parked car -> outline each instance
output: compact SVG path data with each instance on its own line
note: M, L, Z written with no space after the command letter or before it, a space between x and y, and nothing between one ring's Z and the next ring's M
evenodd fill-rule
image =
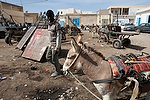
M135 30L135 25L132 23L125 23L127 24L123 25L122 29L125 31L129 31L127 30L131 31Z
M4 24L5 23L0 22L0 38L4 38L5 37L7 32L6 27Z
M140 25L135 27L135 31L138 32L150 32L150 23L141 23Z

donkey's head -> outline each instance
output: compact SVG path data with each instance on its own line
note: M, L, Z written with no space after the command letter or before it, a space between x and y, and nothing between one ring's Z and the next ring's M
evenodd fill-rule
M69 68L74 69L73 66L74 68L74 64L78 58L79 55L81 51L81 45L83 45L79 43L83 41L82 40L81 41L82 37L80 33L77 38L77 42L72 36L71 39L71 43L72 47L69 51L67 55L67 57L63 66L63 70L64 72L68 70L69 70L71 69ZM79 70L82 68L79 69L79 66L77 70Z

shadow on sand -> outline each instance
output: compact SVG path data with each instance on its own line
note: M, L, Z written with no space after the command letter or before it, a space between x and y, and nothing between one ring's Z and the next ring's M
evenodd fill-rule
M146 48L148 47L144 47L136 45L129 45L127 48L133 49L141 51Z

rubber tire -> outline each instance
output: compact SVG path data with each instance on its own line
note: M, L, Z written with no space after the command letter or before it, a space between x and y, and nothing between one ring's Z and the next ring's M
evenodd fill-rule
M5 36L5 41L8 45L9 43L9 37L7 36Z
M124 36L120 35L119 35L118 39L121 40L122 40L122 37Z
M126 47L128 47L131 43L130 39L128 38L124 38L122 41L122 45Z
M122 44L121 40L117 39L116 39L114 40L113 40L112 44L114 48L119 49L121 48Z
M140 29L136 29L136 31L139 35L141 31Z

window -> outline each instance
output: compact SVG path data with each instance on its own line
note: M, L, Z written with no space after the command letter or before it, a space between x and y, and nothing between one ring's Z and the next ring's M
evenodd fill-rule
M129 9L130 8L123 8L123 10L122 14L124 15L128 15Z
M118 13L118 11L115 11L115 15L119 14Z
M143 24L138 25L140 26L145 26L144 22Z
M148 23L144 26L149 27L149 24Z

